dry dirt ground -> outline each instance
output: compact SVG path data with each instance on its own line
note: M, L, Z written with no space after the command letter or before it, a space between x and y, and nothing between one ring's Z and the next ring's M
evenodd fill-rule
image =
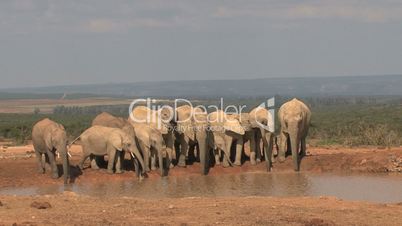
M106 105L117 105L128 104L133 100L123 99L105 98L92 98L70 99L16 99L18 100L10 99L0 100L0 113L32 113L35 108L39 108L42 113L51 113L54 107L58 105L71 106L83 106Z
M0 196L0 224L10 225L14 223L30 225L119 225L123 224L132 225L141 225L145 224L156 225L213 225L217 224L226 225L375 225L383 224L388 225L402 225L402 204L374 204L370 203L345 201L332 197L322 197L318 198L306 197L291 197L283 198L261 197L232 197L200 198L201 197L151 199L104 197L99 198L80 195L70 192L57 195L27 196ZM309 155L302 160L301 171L318 173L323 172L363 172L368 173L391 172L400 172L402 168L402 148L385 149L369 148L350 149L344 148L309 148ZM62 184L62 178L53 181L48 174L36 174L36 164L31 145L22 147L12 147L0 151L0 188L23 187L41 185ZM94 183L98 181L105 181L132 180L135 175L131 170L121 174L110 175L103 171L87 169L81 175L75 167L81 154L81 150L78 145L72 147L71 171L74 183ZM210 170L210 175L265 171L265 163L253 167L247 161L243 166L230 168L214 167ZM169 177L199 173L199 164L194 164L186 168L175 168L169 171ZM274 163L273 172L292 171L292 162L289 157L284 164ZM158 172L151 172L149 178L159 178Z
M134 198L97 198L77 195L66 191L64 194L56 195L28 197L0 197L1 202L0 211L0 224L9 225L16 223L16 225L312 225L402 225L402 205L394 204L376 204L361 202L349 202L330 197L310 198L312 197L292 198L254 197L204 198L195 197L172 199L157 199L149 200Z

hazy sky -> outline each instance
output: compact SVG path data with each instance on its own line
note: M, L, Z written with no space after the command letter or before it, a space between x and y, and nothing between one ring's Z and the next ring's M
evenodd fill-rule
M319 0L163 0L59 0L0 0L0 88L27 86L40 86L60 84L151 81L163 80L230 79L294 76L370 75L379 74L402 74L402 0L335 0L331 1Z

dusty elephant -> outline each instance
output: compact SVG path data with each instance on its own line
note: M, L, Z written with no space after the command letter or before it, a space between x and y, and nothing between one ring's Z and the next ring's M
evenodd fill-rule
M116 152L128 151L129 152L134 153L135 156L140 156L140 154L136 148L133 148L133 139L126 133L122 130L118 128L113 128L101 126L92 126L81 134L76 140L80 139L83 151L83 155L79 163L79 168L83 170L83 165L86 159L91 156L95 155L99 156L108 155L109 161L108 159L107 173L113 173L113 169L115 161ZM121 160L118 156L116 166L116 173L121 173Z
M271 171L272 163L273 159L272 159L274 135L274 123L273 118L270 112L266 109L262 107L258 106L250 111L249 116L249 121L251 125L255 132L255 143L258 145L255 145L256 149L251 151L250 157L252 165L255 158L257 162L262 160L261 159L260 143L262 139L264 154L265 158L267 167L267 171Z
M300 162L299 158L305 155L306 149L306 137L308 133L311 117L311 112L309 108L302 102L295 98L283 104L278 111L278 115L281 127L280 133L279 156L279 161L284 161L285 157L286 149L286 145L290 146L292 153L293 162L295 171L299 171L300 167ZM301 146L300 157L299 154L299 147Z
M208 114L208 122L213 135L211 138L211 141L216 151L215 156L215 161L218 166L220 163L220 154L222 150L224 154L222 165L225 167L227 167L233 164L230 159L230 153L232 142L236 140L236 153L241 153L243 146L243 142L242 142L245 131L238 120L238 116L234 115L229 115L220 110Z
M32 138L33 144L38 162L38 169L39 173L45 173L45 166L42 160L42 155L45 154L48 160L51 167L52 173L52 178L58 178L59 176L55 158L55 152L57 151L60 155L62 160L63 168L64 179L64 183L67 183L69 175L69 162L67 148L67 138L65 130L63 126L47 118L46 118L36 123L33 127L32 134Z
M149 125L153 128L159 131L162 135L167 150L166 150L170 160L176 159L176 154L173 147L174 145L173 131L172 127L173 127L172 123L174 116L174 111L170 106L165 106L159 110L155 110L151 109L146 106L136 106L132 111L128 119L131 124L139 124L141 123ZM170 164L170 168L172 168L174 164Z
M138 175L145 172L140 172L139 166L141 166L141 170L144 171L145 169L143 158L139 153L138 146L137 148L136 136L135 131L132 125L125 119L120 117L116 117L106 112L103 112L95 117L92 122L92 126L97 126L95 125L114 128L118 128L124 131L133 140L132 142L132 146L131 150L133 155L135 156L134 161L136 173ZM91 160L91 166L94 166L94 168L97 168L96 163L93 158L93 160ZM122 156L118 156L123 159L124 159L124 153L122 152ZM120 172L120 169L116 169L116 170Z
M178 140L180 148L178 166L185 167L186 165L186 158L188 155L190 145L194 146L194 151L197 146L201 167L201 173L205 175L208 171L209 163L209 150L208 139L209 135L207 117L207 113L202 109L198 107L194 108L189 105L184 105L176 108L176 114L175 121L177 126L176 129L176 139Z
M170 163L169 158L167 158L166 148L164 146L164 141L161 133L157 130L147 124L141 123L133 123L132 125L134 128L135 132L138 142L138 144L144 156L144 168L146 172L150 171L149 165L151 160L151 167L153 170L156 169L156 158L158 158L158 162L161 176L165 176L165 169ZM167 161L165 165L163 162L164 156Z

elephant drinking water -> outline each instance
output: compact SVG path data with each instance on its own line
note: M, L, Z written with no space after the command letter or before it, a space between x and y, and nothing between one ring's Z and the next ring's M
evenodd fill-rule
M299 147L301 146L300 156L305 155L306 149L306 138L308 131L310 123L311 116L311 112L309 108L302 102L295 98L281 106L278 112L278 115L281 126L280 135L279 161L283 162L285 158L286 146L291 148L293 161L295 171L299 171L300 167L299 154Z
M138 159L142 159L141 155L138 150L139 149L133 147L133 139L127 133L122 130L118 128L113 128L101 126L92 126L81 134L77 139L81 139L82 147L83 151L83 155L79 163L80 169L83 169L83 165L86 159L92 155L97 155L99 156L108 155L109 159L107 169L108 173L113 173L113 169L115 160L116 151L127 151L133 153ZM121 173L121 160L118 155L116 166L116 173ZM140 161L140 163L143 168L143 161Z

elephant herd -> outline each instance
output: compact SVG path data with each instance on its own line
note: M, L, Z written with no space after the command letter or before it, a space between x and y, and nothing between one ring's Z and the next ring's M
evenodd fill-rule
M136 174L141 177L150 171L159 169L161 176L166 176L170 168L176 167L185 167L191 160L200 162L201 174L207 174L211 166L220 164L224 167L235 166L241 166L244 149L244 145L247 141L250 146L249 156L251 165L255 165L265 159L267 171L271 170L273 159L273 145L275 137L273 117L269 111L262 107L256 107L248 113L230 114L220 110L215 111L208 114L203 108L184 105L173 109L163 108L159 110L154 110L144 106L138 106L133 109L128 119L120 118L104 112L95 117L91 126L72 142L68 145L66 132L63 126L46 118L36 123L32 131L32 140L38 162L39 173L44 173L45 167L41 157L45 153L46 161L50 164L53 178L57 178L59 174L56 164L55 157L56 151L61 157L63 165L64 182L67 183L69 175L69 159L68 146L79 140L82 147L82 156L77 167L83 170L84 163L89 157L91 169L99 169L97 158L108 155L107 173L121 173L123 160L126 152L130 154ZM291 150L294 168L295 172L300 170L300 158L306 153L306 138L310 124L311 112L307 106L295 97L281 106L278 112L278 117L280 124L278 158L279 162L284 162L287 149Z

